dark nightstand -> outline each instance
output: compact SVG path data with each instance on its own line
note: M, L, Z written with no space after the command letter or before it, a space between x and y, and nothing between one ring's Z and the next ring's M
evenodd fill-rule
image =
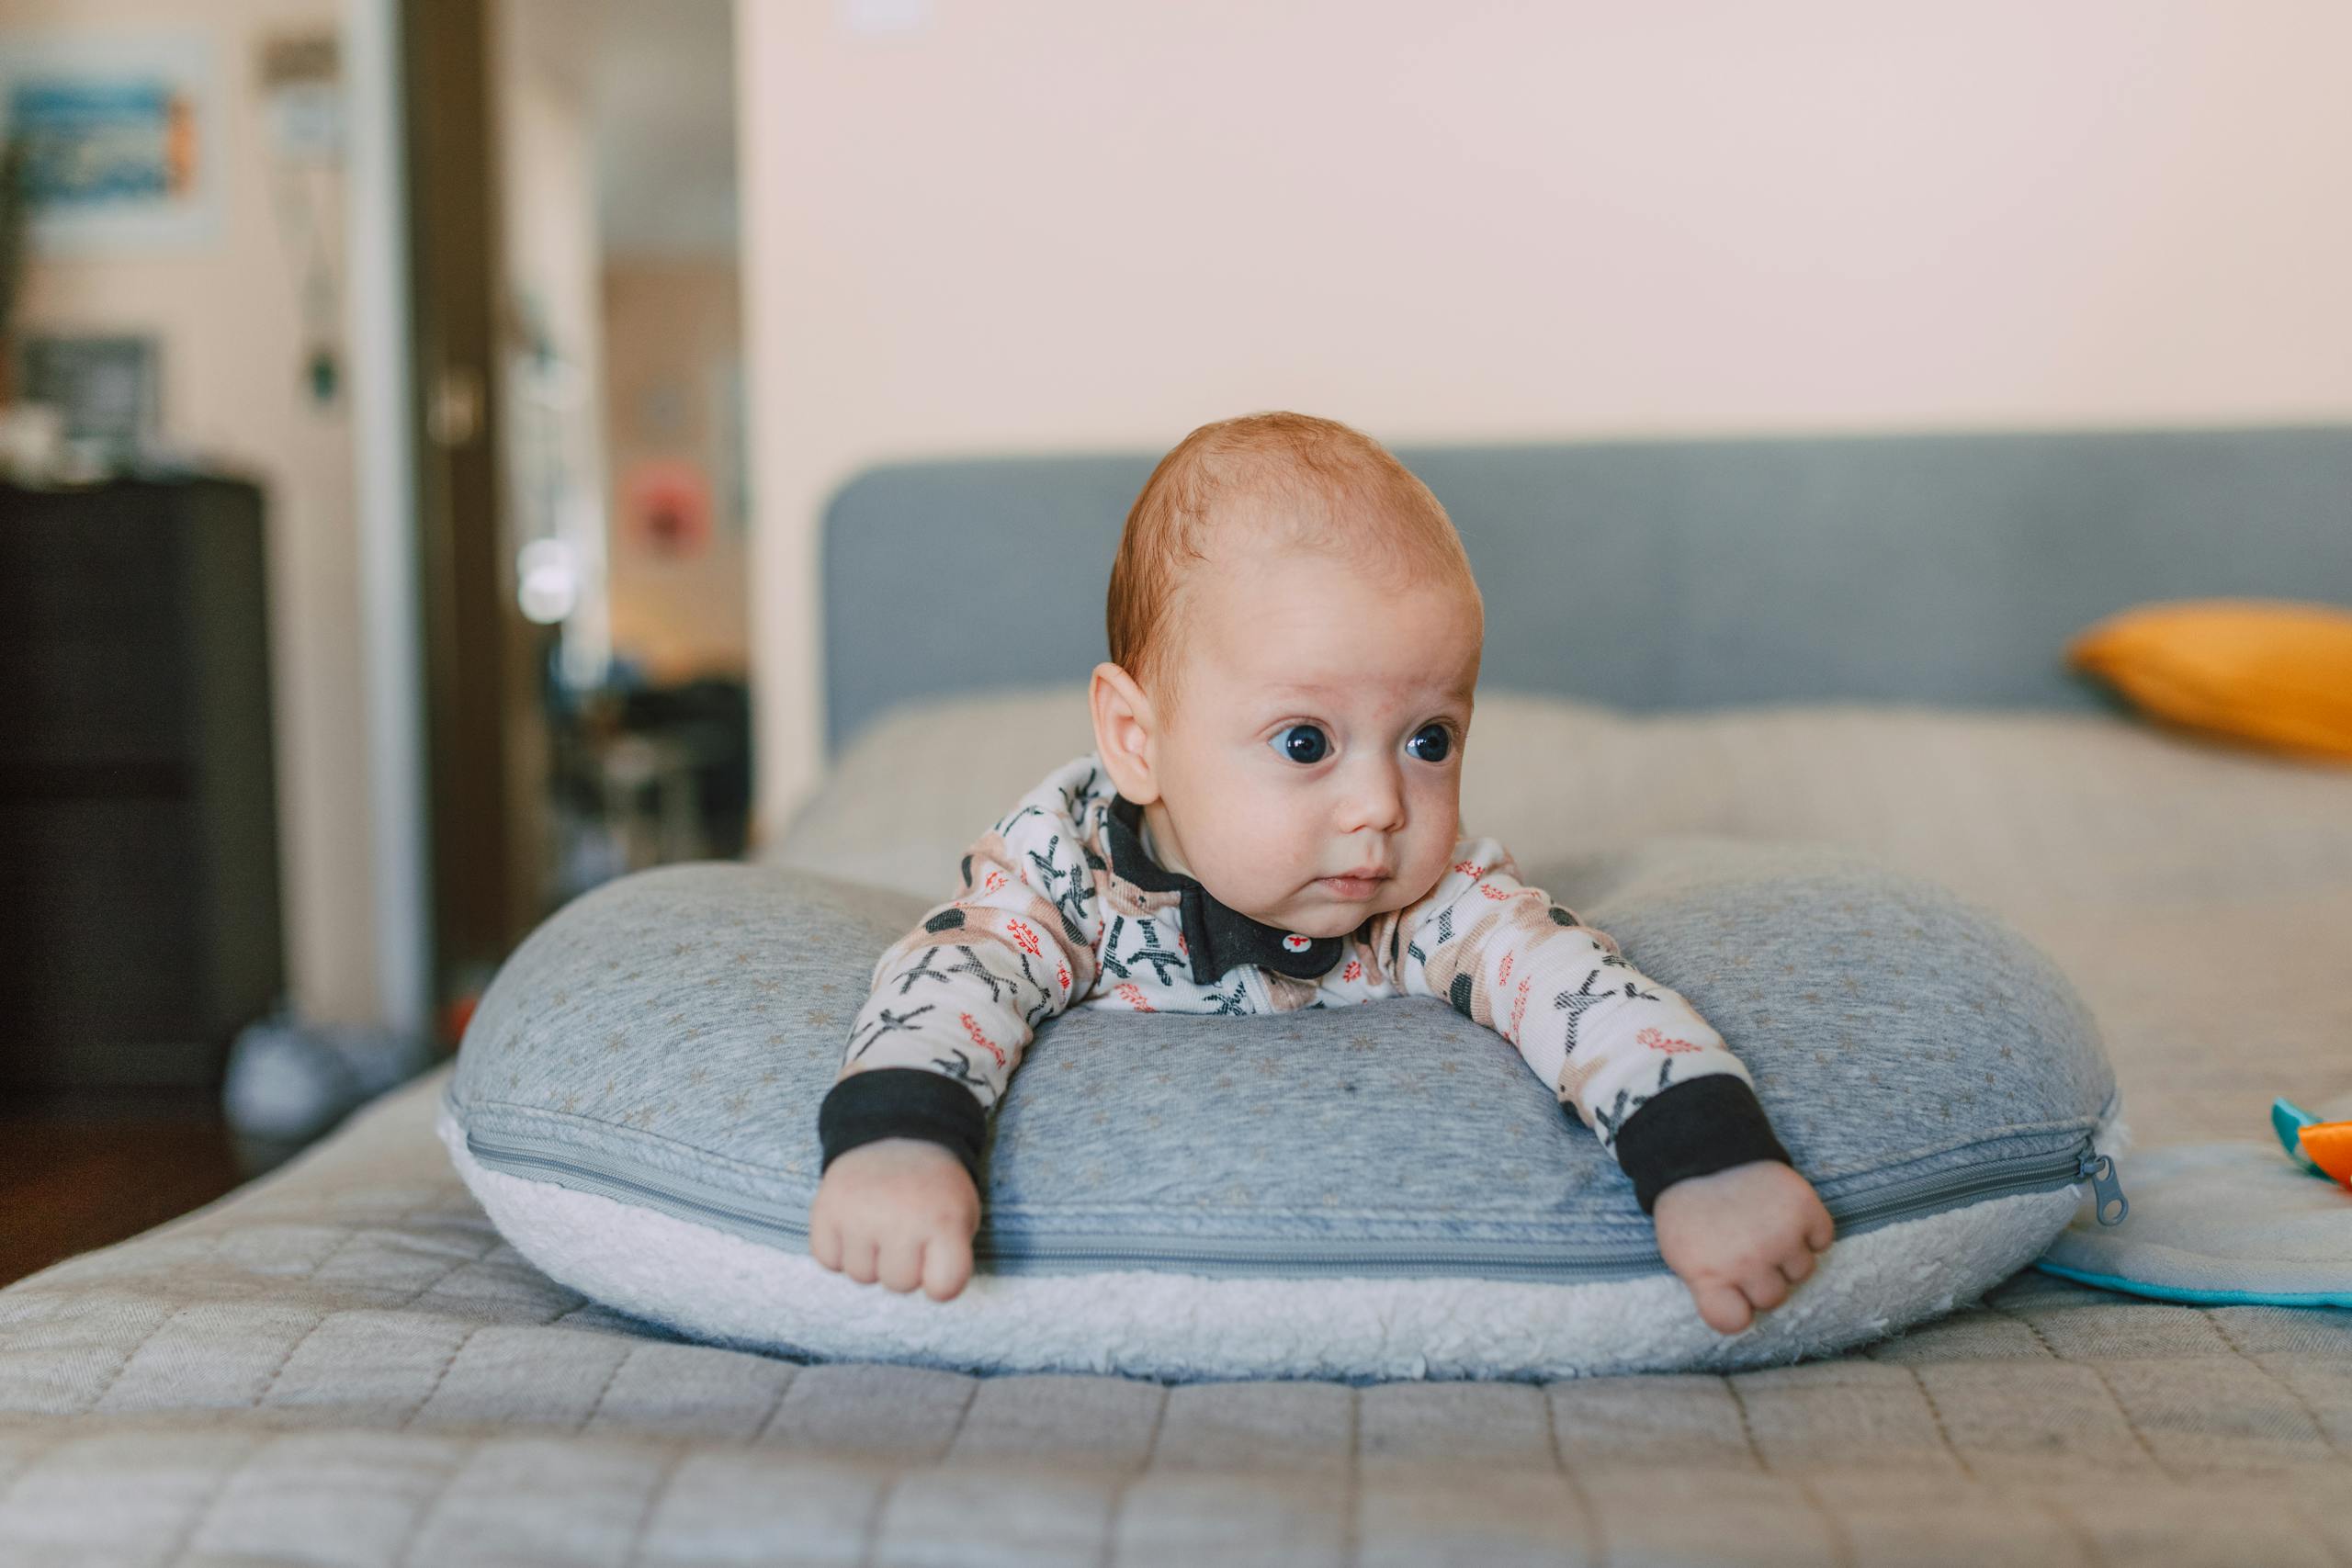
M247 482L124 480L59 491L0 487L0 1095L19 1105L35 1097L175 1094L216 1104L227 1045L238 1028L275 1007L284 984L276 819L262 493Z

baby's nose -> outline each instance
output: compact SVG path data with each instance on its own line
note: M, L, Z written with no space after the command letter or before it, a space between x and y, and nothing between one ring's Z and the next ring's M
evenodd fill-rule
M1394 832L1403 825L1404 790L1396 769L1385 763L1365 765L1350 779L1341 814L1344 830L1352 831L1367 829Z

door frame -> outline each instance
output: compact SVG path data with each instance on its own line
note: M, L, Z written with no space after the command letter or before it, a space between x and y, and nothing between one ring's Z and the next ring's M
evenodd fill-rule
M544 680L548 635L523 618L514 595L500 446L503 316L492 0L398 0L412 323L410 370L430 881L433 994L453 1032L497 965L537 920L547 877Z

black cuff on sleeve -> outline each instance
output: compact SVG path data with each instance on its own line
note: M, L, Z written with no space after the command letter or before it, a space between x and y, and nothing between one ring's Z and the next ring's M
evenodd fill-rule
M1750 1086L1727 1073L1713 1073L1673 1085L1644 1103L1620 1128L1614 1148L1622 1168L1632 1178L1642 1212L1650 1213L1659 1194L1674 1183L1758 1160L1794 1164L1775 1134Z
M887 1138L910 1137L937 1143L954 1154L982 1190L981 1157L988 1135L988 1117L972 1091L956 1079L922 1068L878 1067L839 1080L825 1097L820 1108L819 1129L824 1167L853 1148Z

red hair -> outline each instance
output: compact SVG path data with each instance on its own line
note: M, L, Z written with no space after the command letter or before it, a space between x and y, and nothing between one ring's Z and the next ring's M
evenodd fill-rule
M1329 551L1408 582L1434 580L1457 583L1483 608L1458 533L1434 495L1380 444L1342 423L1294 412L1267 412L1214 423L1193 431L1159 461L1129 512L1111 574L1106 607L1109 656L1164 706L1173 694L1174 651L1185 584L1194 566L1211 559L1238 525L1281 547Z

